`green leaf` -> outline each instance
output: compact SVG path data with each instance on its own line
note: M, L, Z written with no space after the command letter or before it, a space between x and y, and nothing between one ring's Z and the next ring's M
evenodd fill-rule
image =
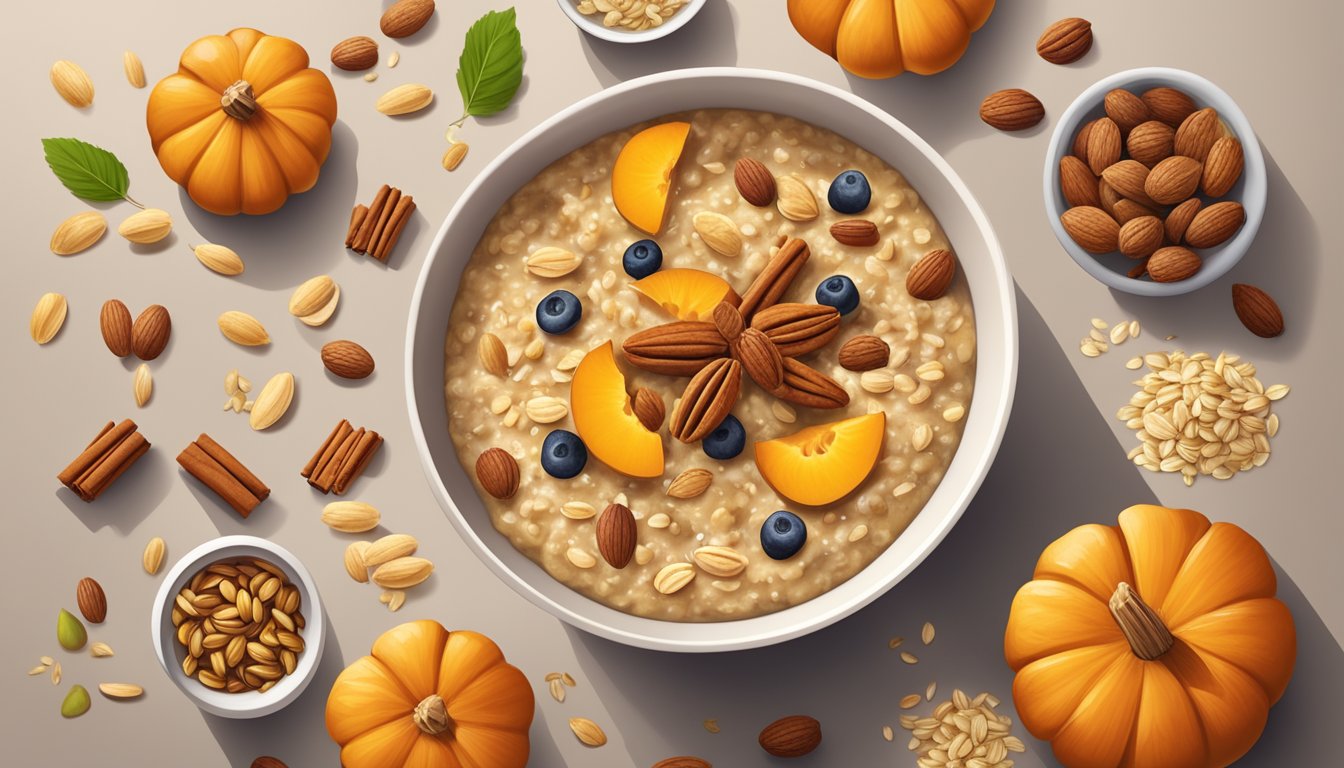
M521 83L523 67L523 52L514 8L501 12L491 11L476 21L467 32L456 76L463 102L465 116L486 116L503 110L509 105Z
M74 138L47 138L42 140L46 162L63 185L79 198L96 201L111 201L125 198L129 187L129 176L126 168L112 153L93 145Z

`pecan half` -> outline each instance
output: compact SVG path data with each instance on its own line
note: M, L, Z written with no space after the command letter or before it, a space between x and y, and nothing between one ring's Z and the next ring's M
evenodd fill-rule
M675 321L631 334L621 345L627 360L636 366L655 373L678 376L694 375L712 361L728 355L728 345L713 323L705 321Z
M769 338L760 330L753 328L744 330L738 338L730 343L730 350L734 358L740 362L748 376L766 391L771 391L783 384L783 358Z
M810 250L806 242L797 238L789 238L770 259L765 267L753 282L742 298L739 309L744 319L750 322L756 313L777 303L787 291L796 277L810 257Z
M672 414L669 427L672 436L684 443L691 443L701 440L715 429L731 411L737 401L741 386L742 366L736 359L719 359L711 362L692 377Z
M828 344L840 331L841 316L835 308L826 305L785 303L772 306L757 312L750 325L764 332L776 346L783 357L796 357L816 350Z
M783 361L783 383L772 391L773 395L783 400L804 406L822 409L831 409L844 407L849 401L849 396L840 385L827 376L799 361L787 357Z

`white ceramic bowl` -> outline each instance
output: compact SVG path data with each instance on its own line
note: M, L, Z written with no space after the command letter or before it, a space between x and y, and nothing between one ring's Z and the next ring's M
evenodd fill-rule
M1017 337L1014 289L998 243L984 212L948 164L912 130L867 102L831 86L784 73L734 68L710 68L665 72L625 82L577 102L534 128L493 160L460 197L432 243L411 303L406 352L407 393L413 434L433 492L466 543L491 570L528 600L576 627L615 641L648 648L678 651L726 651L767 645L812 632L852 613L888 590L919 564L947 534L977 490L998 449L1013 397L1017 360ZM461 271L487 223L514 192L555 159L612 130L672 112L715 107L776 111L836 130L900 170L939 219L956 250L975 305L979 348L976 388L960 448L935 494L906 531L866 569L828 592L802 604L765 616L720 623L679 623L632 616L595 602L553 579L494 530L470 478L459 463L449 435L444 400L444 339Z
M703 8L708 0L689 0L661 25L638 31L628 31L622 28L604 27L602 14L584 15L577 10L577 0L556 0L562 10L579 29L600 39L620 43L637 43L650 41L665 37L683 26Z
M314 677L324 647L325 617L313 577L298 559L287 550L267 540L250 536L235 535L217 538L203 543L178 560L167 573L155 598L150 627L157 657L172 682L201 710L227 718L241 719L261 717L278 711L299 697ZM294 674L286 675L265 693L249 692L234 694L210 689L184 674L181 667L184 650L177 642L171 614L178 593L198 571L215 562L238 557L256 557L279 567L301 591L301 611L307 623L301 632L305 644Z
M1231 97L1207 79L1187 71L1172 68L1150 67L1120 72L1105 78L1088 88L1068 107L1055 127L1045 159L1043 186L1047 215L1058 240L1076 263L1097 280L1116 290L1144 296L1171 296L1185 294L1210 284L1231 269L1245 254L1255 237L1264 215L1267 195L1267 181L1264 161L1258 140L1248 119ZM1168 283L1128 277L1127 273L1135 262L1119 253L1093 255L1080 248L1063 229L1059 216L1069 207L1060 189L1058 174L1059 161L1071 151L1074 138L1083 124L1104 114L1103 102L1106 92L1116 88L1125 88L1138 94L1156 86L1169 86L1187 93L1200 108L1212 107L1242 143L1245 163L1241 178L1223 199L1239 201L1246 211L1246 221L1236 236L1216 248L1197 250L1203 261L1201 269L1189 279Z

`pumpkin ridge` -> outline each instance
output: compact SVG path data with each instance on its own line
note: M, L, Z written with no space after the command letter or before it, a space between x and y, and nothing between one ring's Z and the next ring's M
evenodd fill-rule
M182 179L178 183L184 188L188 186L200 163L205 156L212 144L218 139L221 132L223 132L231 119L226 116L225 120L222 120L210 137L209 141L203 142L200 150L193 158L186 173L182 175Z
M284 121L278 118L272 112L264 112L260 109L262 121L274 131L284 133L303 149L316 165L320 166L324 162L325 156L319 159L314 153L312 148ZM262 141L261 144L266 147L272 158L281 170L281 174L294 195L309 190L312 184L302 190L291 180L286 172L287 166L275 153L271 147L269 141ZM264 137L264 133L259 124L249 126L249 129L256 131ZM309 111L303 110L309 114L316 114Z

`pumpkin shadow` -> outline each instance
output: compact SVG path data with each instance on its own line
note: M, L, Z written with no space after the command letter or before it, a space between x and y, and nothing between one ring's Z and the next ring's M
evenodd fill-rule
M294 286L313 275L328 271L344 257L344 240L357 187L358 177L357 163L358 139L345 121L337 120L332 131L332 147L315 186L306 192L293 196L276 212L260 216L218 216L198 207L183 189L179 190L180 203L186 217L201 239L191 242L212 242L228 246L240 254L246 265L245 271L233 280L255 287L270 289Z
M660 39L632 44L613 42L594 37L573 25L573 33L582 40L583 53L596 77L604 88L623 81L659 72L692 67L729 66L737 64L734 11L726 0L709 0L700 12L680 29Z

